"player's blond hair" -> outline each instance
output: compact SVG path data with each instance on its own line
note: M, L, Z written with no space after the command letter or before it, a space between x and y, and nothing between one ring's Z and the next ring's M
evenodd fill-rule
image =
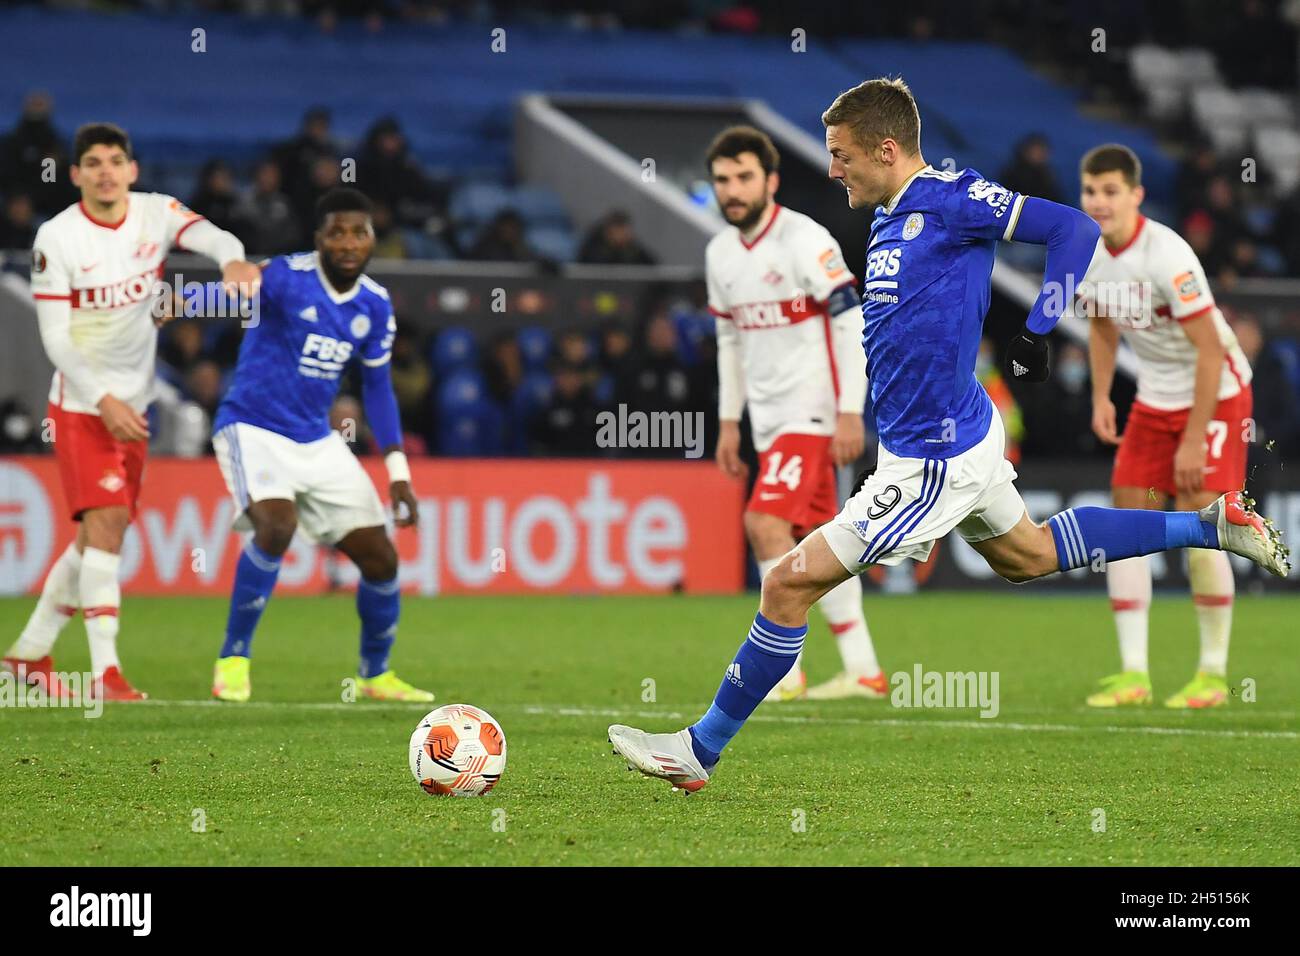
M1142 167L1140 159L1129 147L1116 143L1109 143L1097 146L1089 150L1083 157L1080 163L1080 175L1098 175L1108 172L1119 172L1131 189L1141 185Z
M920 118L916 103L906 82L900 77L892 78L883 77L869 80L839 94L822 116L823 125L828 126L848 125L855 140L863 147L872 148L887 139L893 139L906 154L915 155L919 153Z

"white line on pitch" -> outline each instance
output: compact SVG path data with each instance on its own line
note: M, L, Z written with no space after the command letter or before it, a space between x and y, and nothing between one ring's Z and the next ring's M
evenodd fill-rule
M1108 733L1183 736L1260 738L1294 740L1300 739L1300 731L1247 730L1145 726L1087 725L1013 722L995 719L925 719L835 717L755 714L748 719L753 722L804 725L812 724L919 728L980 729L1032 732ZM250 708L271 708L334 711L385 708L415 709L419 706L409 703L368 701L355 703L295 701L253 701L237 704L203 699L151 700L140 702L145 705L219 708L235 712ZM661 720L687 720L688 714L672 711L544 706L538 705L497 705L492 709L502 712L521 711L528 715L574 717L616 717Z

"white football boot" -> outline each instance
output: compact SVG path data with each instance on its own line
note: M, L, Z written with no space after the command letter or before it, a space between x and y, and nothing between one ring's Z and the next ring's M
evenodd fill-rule
M807 700L818 701L854 698L883 699L889 696L889 686L887 678L883 670L873 676L855 675L842 671L824 683L808 688L805 696Z
M1281 534L1270 519L1265 518L1254 511L1255 501L1239 490L1222 496L1198 513L1201 520L1215 524L1221 549L1243 556L1281 578L1287 577L1291 568L1288 548L1284 545Z
M608 738L616 753L628 761L629 769L635 769L646 775L666 780L675 788L692 793L702 788L708 783L711 771L704 768L694 754L689 729L684 729L675 733L650 734L630 726L615 724L608 727Z

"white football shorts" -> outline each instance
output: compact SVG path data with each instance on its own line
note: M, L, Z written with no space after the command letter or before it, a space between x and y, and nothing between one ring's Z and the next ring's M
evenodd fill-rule
M847 501L837 516L820 529L835 555L848 570L858 575L870 565L896 565L907 558L922 562L928 558L936 541L955 529L968 542L983 541L1009 532L1027 511L1013 483L1017 473L1005 456L1005 434L1000 415L994 411L987 436L967 451L948 459L898 457L880 445L877 468L860 491Z
M244 531L253 529L246 512L252 502L270 499L286 499L296 503L299 527L312 538L323 543L336 543L354 529L385 525L385 510L368 475L339 433L331 431L329 435L314 442L300 443L277 433L245 423L233 423L213 435L213 446L225 482L236 506L235 530Z

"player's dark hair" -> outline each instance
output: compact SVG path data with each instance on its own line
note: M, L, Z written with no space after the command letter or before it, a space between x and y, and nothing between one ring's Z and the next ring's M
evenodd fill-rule
M1119 172L1131 189L1141 185L1142 162L1131 149L1121 144L1109 143L1092 148L1083 157L1080 164L1080 174L1097 175L1109 172Z
M329 214L340 212L362 212L369 216L373 215L373 206L369 198L359 190L348 187L334 187L324 194L317 200L315 208L315 220L316 228L320 228Z
M902 78L881 77L869 80L839 94L822 116L824 126L848 125L855 140L863 147L874 148L886 139L892 139L909 155L919 154L920 118L916 103L908 86Z
M79 165L84 154L96 145L120 146L129 160L133 157L129 137L125 130L113 123L87 123L78 128L74 136L73 155L73 165Z
M706 163L711 173L713 160L720 158L737 159L742 153L750 152L755 154L766 176L779 168L779 154L769 135L754 127L746 125L737 125L725 129L716 136L710 145L706 154Z

